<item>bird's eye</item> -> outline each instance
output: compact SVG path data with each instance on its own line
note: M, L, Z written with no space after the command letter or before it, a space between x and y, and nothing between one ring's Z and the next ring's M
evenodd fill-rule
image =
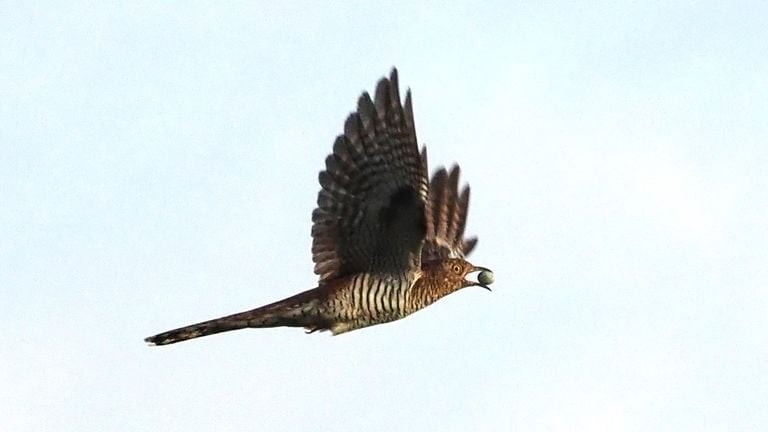
M454 265L452 270L453 270L454 273L459 274L462 272L462 269L460 265L456 264L457 265Z

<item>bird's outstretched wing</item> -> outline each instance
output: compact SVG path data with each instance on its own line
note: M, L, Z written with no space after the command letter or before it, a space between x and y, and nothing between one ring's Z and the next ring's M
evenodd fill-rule
M315 273L319 275L321 283L345 275L361 272L387 272L398 273L414 271L420 267L421 249L426 230L425 210L428 192L428 175L418 150L410 94L406 93L405 104L400 104L397 71L393 69L389 79L381 79L377 85L374 101L366 92L359 98L357 111L348 116L344 126L344 133L336 138L332 153L326 159L326 169L319 174L321 189L318 195L317 206L312 215L313 257Z
M427 228L425 243L422 250L422 261L426 262L448 258L463 258L469 254L477 244L477 237L472 237L465 240L464 236L470 195L470 188L466 184L459 192L459 181L460 169L458 165L454 165L449 171L442 167L435 171L429 184L429 192L428 203L426 212ZM422 157L426 164L426 148Z

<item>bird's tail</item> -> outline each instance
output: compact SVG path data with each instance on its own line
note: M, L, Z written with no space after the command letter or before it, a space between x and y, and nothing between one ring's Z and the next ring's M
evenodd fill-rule
M144 339L149 345L167 345L209 335L246 328L264 328L284 326L297 327L315 327L320 319L317 313L317 305L319 301L316 294L316 290L310 290L280 301L248 311L210 320L164 332Z

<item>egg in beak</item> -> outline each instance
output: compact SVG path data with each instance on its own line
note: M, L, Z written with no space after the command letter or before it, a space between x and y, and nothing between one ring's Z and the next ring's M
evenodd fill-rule
M465 287L474 286L479 286L488 290L491 291L491 289L488 285L492 284L494 281L494 276L493 271L489 269L484 267L474 266L472 270L468 273L480 272L477 275L477 281L473 281L465 279L464 284Z

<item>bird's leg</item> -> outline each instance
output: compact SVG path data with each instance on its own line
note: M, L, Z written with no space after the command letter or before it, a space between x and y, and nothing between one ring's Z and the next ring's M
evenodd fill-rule
M319 331L328 330L318 325L311 325L305 327L305 334L311 334L317 331Z

